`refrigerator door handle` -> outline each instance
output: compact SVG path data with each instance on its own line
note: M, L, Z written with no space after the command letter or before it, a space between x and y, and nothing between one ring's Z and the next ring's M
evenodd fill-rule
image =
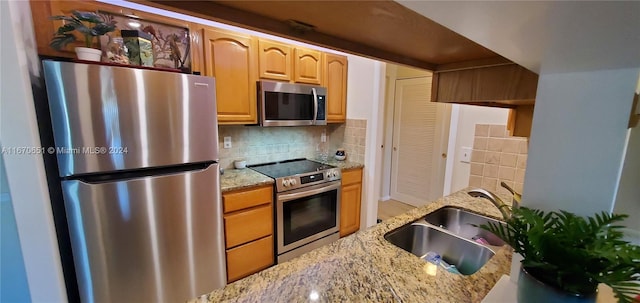
M96 184L108 182L114 182L138 179L152 176L157 177L178 174L192 172L204 171L216 162L209 161L207 162L187 164L158 168L154 168L142 170L138 170L114 172L110 172L97 174L74 176L63 179L66 180L78 180L86 184Z

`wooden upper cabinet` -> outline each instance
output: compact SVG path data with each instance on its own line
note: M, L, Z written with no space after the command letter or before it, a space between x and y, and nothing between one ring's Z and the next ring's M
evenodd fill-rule
M533 116L535 105L519 105L514 108L510 109L507 122L507 128L510 136L525 137L530 137Z
M329 123L341 123L346 121L346 110L347 88L347 58L343 56L325 53L324 58L323 83L327 88L327 119Z
M260 78L284 81L290 81L292 77L293 49L290 45L269 40L259 39L259 58Z
M196 24L155 14L135 10L110 4L89 0L30 0L31 13L33 22L38 54L42 55L59 57L76 58L74 50L76 46L84 47L84 36L75 31L72 33L76 36L77 41L68 45L65 49L58 51L49 46L50 41L59 27L63 25L63 21L59 20L51 20L49 17L59 15L70 15L73 10L93 12L98 12L98 11L123 15L134 15L145 21L156 22L179 27L183 27L193 29ZM194 71L201 71L198 68L200 57L192 51L192 66ZM192 50L195 46L193 41L198 38L191 29L192 39ZM98 48L98 39L94 39L94 47ZM123 27L120 23L119 27Z
M320 85L322 82L322 71L323 67L322 60L322 53L319 51L300 48L296 48L294 51L295 55L294 60L294 82Z
M59 20L51 20L50 17L57 15L70 15L73 10L95 12L99 10L104 10L112 12L120 12L115 6L93 1L61 1L55 0L49 1L35 0L31 0L30 3L38 54L42 55L73 58L76 57L74 50L75 46L85 47L84 37L75 31L73 33L77 38L76 42L68 45L64 50L57 51L48 45L59 27L63 25L63 21Z
M212 28L205 28L203 35L205 75L215 77L218 120L220 124L257 124L257 112L256 85L258 73L257 39L250 36Z
M511 106L534 103L537 87L538 75L514 63L500 63L491 65L474 67L453 68L449 70L435 70L432 87L432 101L439 102L486 105Z

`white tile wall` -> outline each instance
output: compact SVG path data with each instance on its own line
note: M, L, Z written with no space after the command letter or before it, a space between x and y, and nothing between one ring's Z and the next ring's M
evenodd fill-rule
M528 142L526 138L516 137L509 136L504 125L497 125L477 124L475 128L475 134L472 154L471 159L469 186L478 187L482 187L491 191L497 191L498 194L509 196L508 192L500 186L500 182L503 181L522 194L527 158Z

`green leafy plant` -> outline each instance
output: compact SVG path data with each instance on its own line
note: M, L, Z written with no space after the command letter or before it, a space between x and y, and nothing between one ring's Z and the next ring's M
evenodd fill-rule
M610 286L619 302L639 302L633 298L640 295L640 246L635 246L623 240L622 226L612 224L622 221L627 215L608 214L604 212L587 218L583 218L567 211L549 212L522 207L513 209L513 216L507 219L504 225L491 223L479 226L493 233L510 245L515 251L523 256L522 266L533 276L541 281L570 293L581 294L594 294L600 282Z
M50 42L50 46L57 50L60 50L70 43L76 41L76 36L72 33L75 29L85 37L85 46L89 48L93 45L93 41L94 37L97 37L113 31L116 29L116 22L112 20L108 22L104 20L104 18L97 14L92 12L84 12L73 10L71 16L60 15L51 17L52 20L61 20L65 21L65 24L59 28Z

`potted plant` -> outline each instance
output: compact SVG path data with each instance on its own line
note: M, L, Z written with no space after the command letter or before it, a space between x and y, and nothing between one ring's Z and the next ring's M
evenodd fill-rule
M60 50L70 43L76 41L76 37L72 32L75 30L81 33L85 39L85 47L76 47L75 50L79 60L100 61L102 52L98 49L92 49L94 38L116 30L115 21L106 22L104 18L97 14L92 12L84 12L73 10L71 16L60 15L51 17L52 20L62 20L66 22L58 29L51 41L50 46L57 50Z
M547 212L523 207L513 209L513 216L506 218L506 224L488 224L479 226L493 233L510 245L513 249L523 257L518 284L518 302L595 302L597 288L599 283L604 283L611 287L619 302L637 302L640 294L640 246L635 246L623 240L622 226L614 225L628 216L603 213L585 219L567 211Z

